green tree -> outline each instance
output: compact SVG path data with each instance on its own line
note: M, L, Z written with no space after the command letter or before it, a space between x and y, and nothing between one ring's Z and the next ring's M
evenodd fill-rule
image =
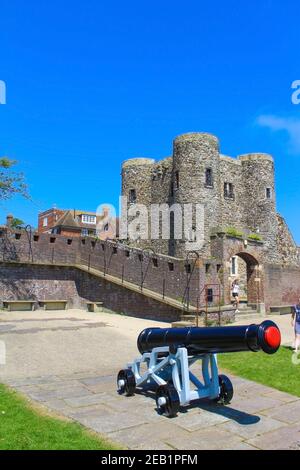
M24 197L29 198L28 190L22 173L13 171L13 167L17 164L17 162L6 157L0 157L0 200L5 200L9 199L16 194L20 194Z
M16 229L24 227L25 224L24 221L18 218L13 218L11 222L11 228L15 228Z

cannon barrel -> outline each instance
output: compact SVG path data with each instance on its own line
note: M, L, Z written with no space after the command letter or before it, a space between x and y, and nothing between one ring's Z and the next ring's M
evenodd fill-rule
M237 352L250 350L255 352L261 350L268 354L272 354L276 352L280 346L281 338L280 330L274 322L267 320L259 324L253 324L242 326L204 327L166 328L147 328L140 333L137 340L137 346L140 353L151 352L153 348L165 346L175 349L178 347L186 347L188 351L189 355L212 353Z

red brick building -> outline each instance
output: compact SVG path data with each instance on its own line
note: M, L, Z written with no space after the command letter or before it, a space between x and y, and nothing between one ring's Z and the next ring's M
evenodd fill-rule
M54 233L72 237L87 236L97 237L104 240L107 239L114 239L117 235L118 222L116 218L110 217L108 210L104 209L100 215L95 212L76 210L65 210L54 208L52 208L38 214L38 233Z

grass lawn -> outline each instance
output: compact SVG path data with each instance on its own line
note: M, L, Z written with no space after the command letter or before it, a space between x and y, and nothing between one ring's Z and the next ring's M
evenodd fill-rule
M270 355L260 352L256 353L248 352L221 354L218 355L218 363L220 368L239 376L274 388L300 397L300 363L297 365L292 364L292 357L293 351L287 347L280 347L276 354ZM300 362L300 354L299 361Z
M37 408L33 408L26 400L17 393L0 384L0 450L7 450L69 450L73 449L84 450L94 450L117 449L117 447L92 433L84 429L81 425L51 417Z

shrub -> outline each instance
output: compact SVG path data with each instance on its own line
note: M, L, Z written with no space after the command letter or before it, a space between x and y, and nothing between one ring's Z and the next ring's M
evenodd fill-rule
M233 237L238 237L240 238L244 236L243 232L242 232L238 230L234 227L227 227L226 230L226 234Z
M262 238L259 234L255 233L251 234L248 237L248 239L253 240L261 241L262 239Z

